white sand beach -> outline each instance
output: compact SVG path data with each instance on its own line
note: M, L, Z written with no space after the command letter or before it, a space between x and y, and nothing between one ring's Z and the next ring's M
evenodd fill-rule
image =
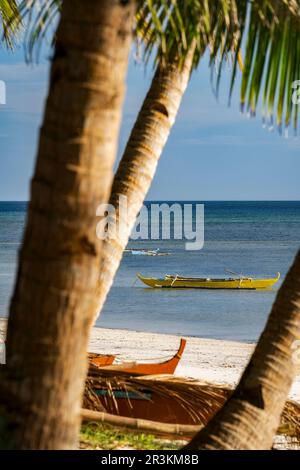
M234 387L247 363L255 345L240 342L187 337L187 344L183 356L176 371L177 376L196 378L216 384L222 384ZM116 354L118 360L140 361L147 360L163 361L172 356L178 348L180 337L174 335L158 334L117 329L106 329L96 327L92 329L89 351L94 352ZM300 373L296 379L290 392L290 398L300 402ZM0 335L5 336L6 319L0 319Z

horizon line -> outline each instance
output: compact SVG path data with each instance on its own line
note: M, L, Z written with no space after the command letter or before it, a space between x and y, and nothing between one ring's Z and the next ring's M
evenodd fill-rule
M146 202L199 202L300 202L300 199L147 199L143 201ZM29 203L31 200L9 200L3 199L5 200L0 200L0 203Z

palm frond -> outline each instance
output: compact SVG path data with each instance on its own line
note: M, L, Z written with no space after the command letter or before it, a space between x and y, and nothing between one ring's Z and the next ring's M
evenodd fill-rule
M21 18L17 3L15 0L0 0L0 17L2 29L2 38L6 44L8 48L13 48L16 36L21 26Z
M46 39L49 28L51 28L51 32L49 35L51 45L53 45L55 41L55 26L61 6L62 0L21 0L19 7L19 13L23 21L25 28L25 35L24 39L26 61L31 62L34 57L34 52L36 52L35 56L36 60L38 59L41 46L44 40Z
M299 79L300 63L300 0L265 0L248 2L244 0L236 0L239 27L236 32L236 45L234 45L234 39L224 32L224 22L217 26L215 35L225 35L223 42L216 40L212 56L212 63L215 63L216 57L222 55L218 71L219 76L221 75L224 58L230 51L234 51L234 66L231 78L230 95L231 95L236 76L238 56L241 50L243 41L245 41L245 56L240 93L241 110L247 110L250 116L255 116L260 99L262 105L263 121L268 123L270 131L276 123L279 133L285 125L286 131L292 121L296 131L298 123L298 105L293 98L294 94L293 84ZM222 27L222 34L218 31Z
M298 100L294 99L298 92L293 87L300 78L300 0L217 0L213 2L206 0L138 0L135 26L134 31L138 46L142 46L143 58L146 63L154 56L154 63L173 60L175 55L179 63L183 63L192 43L196 42L196 48L193 67L197 66L206 49L210 49L210 63L213 71L217 67L216 91L218 91L224 63L231 59L233 63L229 95L231 97L239 67L241 51L246 42L240 97L242 110L246 109L254 117L261 98L264 119L271 129L275 120L280 132L283 126L288 127L292 121L296 130L298 122ZM26 23L26 45L27 59L32 60L35 47L38 53L41 44L60 10L61 0L22 0L19 5L20 15ZM50 36L55 41L54 33Z

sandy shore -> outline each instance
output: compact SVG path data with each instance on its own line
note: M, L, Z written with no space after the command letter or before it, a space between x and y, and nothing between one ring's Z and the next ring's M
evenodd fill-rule
M186 337L187 345L180 363L176 371L176 376L192 377L218 384L235 385L248 361L255 345L239 342L209 339ZM132 360L136 361L149 360L161 361L170 358L178 348L180 337L174 335L158 334L115 329L93 328L91 335L89 350L95 352L117 354L118 360ZM290 397L300 402L300 375L298 375L290 392ZM0 319L0 335L5 336L6 319Z

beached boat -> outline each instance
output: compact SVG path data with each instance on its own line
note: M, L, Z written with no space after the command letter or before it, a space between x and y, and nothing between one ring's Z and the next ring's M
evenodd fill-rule
M167 275L163 278L159 278L145 277L138 273L137 276L146 285L153 288L187 288L210 289L265 289L270 288L280 279L280 273L278 273L276 278L262 279L257 279L250 277L222 278L206 278L184 277L177 275Z
M107 355L96 353L88 353L88 358L90 363L94 364L96 366L100 367L112 365L115 359L115 355Z
M90 358L90 363L99 367L104 368L107 370L114 371L118 372L119 371L133 375L142 375L165 374L173 374L175 371L184 351L186 344L186 340L181 337L180 344L178 350L175 355L171 358L163 362L153 363L124 362L119 364L112 364L112 362L104 364L104 357L110 358L115 356L108 356L98 355L93 353L93 357ZM97 364L97 356L99 356L99 360Z
M229 387L217 385L192 379L170 376L155 376L133 377L126 374L118 374L112 375L102 369L95 368L89 371L85 389L83 407L96 411L105 411L114 415L158 422L186 425L205 425L220 408L230 396L233 390ZM283 434L293 434L299 437L300 433L300 405L292 401L287 401L281 419L281 426Z
M165 423L184 424L206 424L211 417L222 405L228 396L228 392L219 387L212 387L194 380L183 379L172 376L153 376L133 377L127 374L120 374L110 375L103 369L89 371L87 380L83 407L97 411L105 411L111 414L139 419L146 419Z

